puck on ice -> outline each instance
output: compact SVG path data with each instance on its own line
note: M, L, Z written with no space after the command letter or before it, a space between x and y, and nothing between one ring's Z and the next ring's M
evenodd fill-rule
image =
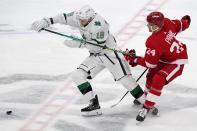
M6 114L9 115L13 112L11 111L7 111Z

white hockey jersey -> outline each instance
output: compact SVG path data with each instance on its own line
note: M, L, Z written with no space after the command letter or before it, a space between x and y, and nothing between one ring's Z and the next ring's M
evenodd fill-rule
M63 13L51 18L54 24L55 23L59 23L72 26L78 28L82 36L85 40L89 42L98 44L103 46L106 45L107 47L117 49L117 45L115 41L115 38L110 33L109 29L109 25L105 20L104 18L97 14L96 13L92 21L86 26L85 27L80 24L77 16L77 12L72 12L67 14ZM71 46L80 47L78 48L85 47L90 50L88 51L91 53L106 53L110 52L107 50L103 50L102 48L88 44L81 45L81 43L79 42L74 41L70 41L70 43L65 43L68 44L68 45L71 44L73 45Z

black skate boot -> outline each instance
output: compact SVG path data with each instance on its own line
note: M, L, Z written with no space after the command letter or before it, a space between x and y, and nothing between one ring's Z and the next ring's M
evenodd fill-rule
M100 107L97 95L94 96L96 97L90 100L90 104L86 107L82 109L81 110L83 116L92 116L101 115L102 113L100 109Z
M145 91L142 96L134 100L133 103L134 105L138 106L143 104L146 98L147 94Z
M139 112L136 118L137 122L139 123L144 121L146 117L149 112L153 115L155 116L159 116L159 112L158 108L154 107L153 107L149 109L148 109L144 107L140 110L139 111Z
M155 116L160 116L159 111L157 107L152 107L150 110L151 114Z
M134 105L138 106L142 104L138 99L135 99L133 102Z
M139 122L143 122L145 119L149 111L150 110L144 107L140 110L139 111L139 112L136 118L137 121Z

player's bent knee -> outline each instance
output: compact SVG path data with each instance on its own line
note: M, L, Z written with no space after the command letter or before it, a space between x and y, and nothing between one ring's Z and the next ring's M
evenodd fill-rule
M125 76L119 80L122 85L130 91L134 88L137 87L138 84L137 83L135 79L130 75L127 75Z
M124 87L128 89L133 97L136 99L137 99L142 96L144 92L143 91L141 87L140 86L136 81L131 75L128 75L126 76L121 79L120 80L120 81Z
M150 86L159 90L163 90L162 89L166 82L166 77L160 73L157 73L153 78L152 82L152 86Z
M89 74L81 69L79 69L75 70L72 74L72 78L74 82L78 85L79 85L86 82L87 80L86 79L88 75Z
M84 95L89 92L92 91L92 88L90 84L86 79L88 75L88 73L81 69L78 69L72 73L72 78L75 83L76 83L78 88L83 95Z

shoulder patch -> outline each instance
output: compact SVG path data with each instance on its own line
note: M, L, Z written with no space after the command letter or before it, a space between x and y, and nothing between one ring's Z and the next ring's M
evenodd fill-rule
M99 21L95 21L94 25L97 26L101 26L101 22Z
M67 14L67 17L73 16L74 12L71 12Z

